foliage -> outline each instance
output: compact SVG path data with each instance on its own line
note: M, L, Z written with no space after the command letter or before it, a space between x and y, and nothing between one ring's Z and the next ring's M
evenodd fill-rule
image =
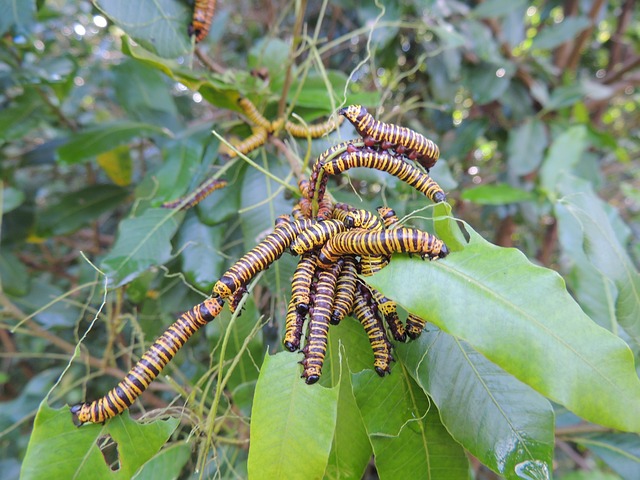
M0 114L0 335L3 361L0 424L2 478L35 478L114 477L235 477L459 478L491 478L490 470L505 478L638 478L640 474L640 383L637 372L640 332L638 124L640 19L632 1L457 1L349 2L219 2L210 36L195 48L186 33L192 5L179 0L48 2L0 0L2 110ZM311 142L276 135L255 155L225 160L222 151L251 133L236 100L248 96L265 116L312 124L350 103L364 104L381 119L418 130L438 143L443 156L430 173L446 189L450 204L434 207L393 177L359 170L329 183L335 198L370 209L382 203L393 207L405 223L433 231L454 250L445 260L429 263L398 256L369 282L405 308L431 322L418 340L396 346L392 375L381 379L373 372L371 350L360 325L349 318L331 329L327 361L320 383L308 387L300 378L299 355L281 351L281 335L294 259L286 255L253 284L241 316L224 313L186 346L131 411L109 422L76 429L66 406L103 395L175 317L203 299L224 270L271 228L276 217L291 210L298 179L322 150L355 134L347 122L332 136ZM185 195L213 174L230 183L187 212L159 208L161 203Z

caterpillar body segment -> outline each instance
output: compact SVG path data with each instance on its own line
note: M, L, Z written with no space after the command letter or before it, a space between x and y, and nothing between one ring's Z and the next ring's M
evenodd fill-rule
M227 299L239 288L246 285L257 273L264 270L280 257L302 230L309 227L313 222L309 220L295 220L291 222L282 222L277 224L272 233L266 236L264 240L247 253L226 271L213 287L213 294Z
M209 33L215 11L216 4L216 0L196 0L192 17L192 20L188 28L188 32L189 36L195 36L196 43L203 41Z
M306 253L325 244L329 239L339 233L347 230L345 223L338 220L330 219L316 222L300 232L300 233L291 243L290 248L296 255L301 255Z
M214 319L220 312L224 304L223 300L219 298L209 298L181 315L151 346L120 383L103 397L95 401L83 403L72 406L70 410L72 414L74 423L79 426L85 423L102 423L129 408L137 398L161 372L166 365L171 361L178 351L196 331Z
M303 350L304 358L302 362L303 368L302 376L307 384L316 383L320 378L327 348L329 324L333 308L337 280L342 266L342 261L338 261L331 269L319 272L317 280L313 305L310 311L309 334L307 342Z
M338 258L346 254L361 255L390 255L394 253L415 253L430 259L445 257L450 252L445 244L435 236L417 229L402 227L389 230L372 231L357 229L350 230L333 235L321 249L318 255L318 266L323 269L330 268L332 264L336 262Z
M268 132L272 132L272 123L263 116L257 108L254 103L245 97L240 97L238 100L238 104L242 110L249 121L256 126L261 128Z
M343 265L337 280L334 301L330 321L331 324L335 325L339 324L342 319L348 315L352 308L356 291L357 273L357 264L355 258L351 255L346 255L342 257Z
M357 131L370 145L379 144L383 149L394 148L397 153L405 155L411 160L415 160L428 170L437 162L440 153L438 146L432 141L411 129L375 120L371 114L363 107L359 105L351 105L340 110L339 114L345 116L354 126Z
M285 324L285 333L283 343L285 347L288 351L293 352L299 349L305 317L305 315L299 313L296 309L297 308L292 297L288 305Z
M369 339L374 355L374 368L378 375L383 376L390 373L390 364L393 360L391 353L391 345L386 336L384 329L375 309L369 299L371 294L367 294L362 290L366 290L366 286L359 282L354 301L352 314L358 319L363 326Z
M383 206L377 207L377 211L381 218L383 222L385 228L389 228L399 223L399 220L394 210L389 207Z
M397 305L395 301L389 299L376 289L369 287L374 299L377 304L378 311L382 314L392 335L396 341L405 342L406 338L405 328L399 318L397 311Z
M442 189L430 176L404 160L387 152L371 150L356 150L356 151L344 153L338 157L324 163L322 165L324 172L329 175L336 175L352 168L361 167L371 168L386 172L398 178L402 181L413 187L420 192L436 203L441 202L446 200L446 195Z
M406 332L408 336L412 339L418 338L421 334L426 324L426 320L425 320L418 316L413 314L409 314L407 318L406 325Z
M307 138L316 139L328 134L339 127L345 118L339 115L337 118L330 118L324 122L306 126L297 124L290 121L286 121L284 127L286 131L296 138Z
M186 202L187 196L184 196L172 201L166 202L160 205L163 208L171 209L179 207L182 210L186 210L193 207L198 204L213 192L227 186L227 181L223 179L211 178L201 184L196 190L192 199ZM192 194L188 194L190 197Z
M310 295L311 287L316 268L316 254L309 252L301 257L294 272L292 282L292 293L291 298L298 313L304 315L308 313L310 305Z

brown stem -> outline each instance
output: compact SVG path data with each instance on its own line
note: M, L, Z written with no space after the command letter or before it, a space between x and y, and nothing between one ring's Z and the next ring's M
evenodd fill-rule
M554 65L563 71L569 60L569 58L573 41L566 41L556 49L554 53ZM563 12L565 18L577 15L579 12L579 4L577 0L567 0L564 5Z
M44 91L41 87L36 87L36 91L43 100L46 105L51 109L54 114L62 124L75 133L78 129L77 123L71 119L67 118L60 108L52 102L48 95Z
M610 40L610 49L609 66L608 71L611 72L622 60L622 49L623 43L622 39L625 31L626 31L631 20L632 19L636 0L625 0L622 6L622 14L618 16L619 20L616 29Z
M200 48L196 47L195 50L195 54L198 59L211 71L215 73L222 74L226 72L226 69L212 59L207 56Z
M567 442L563 441L556 441L556 446L561 450L582 470L590 470L590 466L586 459L573 449Z
M547 266L550 265L553 254L556 246L557 240L557 223L554 218L552 222L546 229L541 249L537 256L538 261L543 265Z
M604 3L604 0L595 0L592 4L589 13L589 17L591 21L591 25L580 33L574 43L573 46L566 69L574 72L577 68L583 47L591 35L595 27L597 17Z
M275 137L271 137L271 141L276 147L285 157L290 165L292 172L293 172L298 183L305 178L305 176L302 171L300 163L298 159L286 145L283 141Z
M495 243L500 246L507 247L513 247L513 234L515 231L516 226L512 216L508 214L501 222L498 228L496 236Z

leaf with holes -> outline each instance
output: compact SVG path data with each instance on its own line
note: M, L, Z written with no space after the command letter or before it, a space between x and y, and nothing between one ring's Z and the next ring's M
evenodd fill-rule
M179 423L178 419L159 420L146 424L141 424L132 420L127 413L110 421L105 425L89 425L79 428L74 425L68 408L56 410L49 407L44 399L35 419L33 432L29 442L20 477L26 480L43 478L44 471L47 478L94 478L127 479L132 477L138 469L155 455L166 442ZM107 439L109 435L115 443L115 449L108 454L100 449L98 444Z

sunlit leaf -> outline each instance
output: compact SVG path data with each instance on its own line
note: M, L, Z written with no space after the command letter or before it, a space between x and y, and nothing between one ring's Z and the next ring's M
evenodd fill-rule
M507 184L496 184L494 185L484 185L467 189L462 193L461 198L482 205L501 205L533 200L534 198L533 193L517 188L513 187Z

